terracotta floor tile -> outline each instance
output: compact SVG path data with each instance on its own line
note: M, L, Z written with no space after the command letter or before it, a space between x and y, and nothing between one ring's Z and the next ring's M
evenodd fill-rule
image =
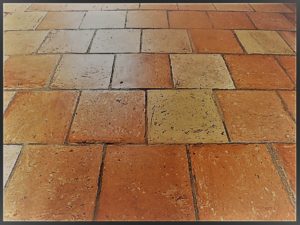
M273 145L275 148L280 161L287 175L292 188L295 193L296 191L296 145L294 144L273 144Z
M154 10L152 9L159 10L177 10L177 4L175 3L168 3L170 4L164 3L166 4L162 3L160 4L158 3L141 3L140 8L141 9L150 9Z
M277 56L277 58L282 67L286 70L287 73L295 83L296 81L296 57L294 56Z
M148 140L150 144L159 143L196 143L219 142L228 142L222 121L219 115L210 90L150 90L148 93L147 111L148 119Z
M161 29L157 30L153 29L149 29L147 30L143 30L142 41L142 52L146 52L169 53L191 53L192 51L190 44L188 35L186 31L187 30L169 29Z
M97 220L125 220L130 221L134 220L147 221L162 221L166 220L170 221L177 220L194 220L194 212L187 160L184 146L160 145L151 146L139 145L112 146L108 145L104 167L104 173L102 181L102 190L100 196L100 207L97 213Z
M230 144L216 145L212 144L208 145L191 146L191 155L193 171L195 175L198 205L200 213L200 219L205 221L210 220L239 220L237 221L246 220L295 220L295 210L291 204L288 196L273 164L271 158L264 145L244 145Z
M296 25L296 19L297 21L296 14L294 13L284 13L283 15L292 22Z
M257 55L226 55L225 58L227 64L237 88L256 89L293 89L294 85L284 71L277 62L275 58L271 56Z
M101 9L104 10L112 10L129 9L138 9L139 7L139 3L130 3L126 4L118 3L111 3L109 4L102 4L102 5Z
M167 12L158 10L157 11L149 10L145 10L143 11L128 11L127 16L127 18L126 27L131 28L168 28Z
M84 12L48 12L46 16L43 20L39 25L37 29L78 29L81 22L84 15Z
M63 10L72 11L81 11L86 10L84 11L93 10L100 10L102 9L102 5L101 4L81 3L73 3L69 4L66 4L65 9Z
M35 29L40 22L44 17L47 14L44 12L16 12L7 15L4 20L4 30L31 30Z
M4 32L4 55L28 54L30 54L36 52L43 41L46 37L48 33L48 31L6 31L8 32Z
M205 11L216 10L213 4L209 3L178 3L177 6L178 4L178 9L181 10L200 10Z
M208 12L208 14L213 24L214 28L219 29L255 29L254 25L251 22L248 17L246 13L242 12Z
M36 92L25 92L17 93L9 107L5 112L4 117L4 143L7 144L30 143L63 143L69 128L78 93L66 91L62 92L50 91L38 91Z
M255 25L258 29L269 30L295 30L295 25L291 22L283 15L279 13L269 13L259 12L251 12L247 14L249 15L249 16Z
M145 125L145 95L143 91L84 91L81 96L74 120L71 129L69 141L72 142L95 142L95 141L111 143L144 143Z
M255 53L262 54L293 54L293 52L280 36L276 31L265 31L253 30L249 31L245 30L236 30L235 32L242 45L243 45L247 53L251 54Z
M264 3L266 4L260 3L251 3L251 6L256 10L254 11L263 12L293 12L287 6L282 3Z
M4 193L4 220L33 220L37 221L50 220L92 220L94 211L95 203L101 159L102 145L82 146L53 146L49 145L39 146L29 146L24 147L16 169Z
M3 186L6 184L9 177L16 162L21 150L22 146L20 145L3 145Z
M32 4L18 3L4 3L3 6L3 12L23 12Z
M198 53L243 53L243 51L235 37L232 31L226 30L210 30L192 29L191 31L190 29L191 38L193 42L195 48Z
M4 92L3 93L3 112L4 112L13 98L16 92L14 91L6 91Z
M212 28L212 25L210 21L206 12L192 11L170 11L169 13L168 11L170 26L172 28Z
M286 105L289 112L290 112L294 119L296 119L296 92L294 91L279 91L279 94L283 100Z
M224 116L226 126L230 137L233 142L259 142L263 141L272 142L295 142L295 124L286 111L285 111L280 99L274 91L217 91L218 100Z
M112 88L172 88L173 84L171 78L169 60L168 55L160 54L126 54L122 55L118 55L116 59L113 77L112 84Z
M87 50L92 39L94 31L90 30L57 30L55 31L51 31L46 40L42 45L39 50L39 53L85 53Z
M48 84L60 57L59 55L26 55L24 56L12 56L5 62L4 71L4 88L39 88L44 87Z
M66 9L66 5L68 4L61 4L63 3L58 4L50 3L33 3L35 4L31 4L31 6L26 10L29 11L62 11Z
M175 54L171 56L171 61L174 81L176 88L212 88L231 89L235 88L233 82L227 69L224 61L221 55L209 54Z
M294 51L296 52L296 32L282 31L278 33L280 33L280 34L283 38L293 50Z
M69 55L64 55L57 69L52 82L51 87L55 88L72 89L85 89L108 88L110 81L114 57L113 55L98 55L90 54L92 55L76 54Z
M90 11L88 12L87 12L82 23L80 27L83 28L89 28L87 29L96 28L124 28L125 26L126 11Z
M297 4L295 3L285 3L285 4L292 12L296 12L297 8Z
M140 44L140 39L141 31L137 29L122 29L106 30L102 29L104 30L98 30L92 44L90 52L93 53L113 53L111 52L120 53L130 53L139 52Z
M250 6L249 4L245 3L214 3L215 8L219 11L253 11L253 10Z

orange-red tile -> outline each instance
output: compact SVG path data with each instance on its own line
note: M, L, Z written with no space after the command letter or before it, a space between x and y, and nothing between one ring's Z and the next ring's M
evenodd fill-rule
M296 119L296 92L294 91L279 91L279 94L283 100L286 105L288 111L290 112L294 119Z
M205 11L216 10L213 4L211 3L178 3L178 9L181 10L194 10L192 11L196 10Z
M144 143L145 125L145 93L142 91L83 91L80 97L79 103L73 123L71 128L69 142L96 142L119 143L119 142L126 143Z
M286 16L285 17L295 24L296 24L296 22L297 18L295 13L286 13L282 14Z
M277 58L279 62L286 71L289 76L291 77L294 82L296 82L296 57L294 56L277 56Z
M157 11L151 10L144 10L140 11L128 11L127 16L126 28L168 28L168 24L167 13L166 11L155 10Z
M250 6L249 4L243 3L215 3L214 5L218 11L253 11L253 10Z
M254 25L252 23L249 19L246 13L242 12L208 12L208 14L213 24L214 28L219 29L255 29Z
M141 3L140 8L141 9L150 9L154 10L152 9L159 10L177 10L177 4L175 3L167 3L169 4L165 3Z
M36 221L51 220L53 221L64 220L70 221L75 220L92 220L94 212L102 152L102 145L80 146L44 145L35 146L29 145L22 150L22 154L12 177L4 194L4 220L32 220Z
M259 142L263 141L268 142L295 142L295 137L296 127L294 122L285 110L279 97L274 91L233 91L216 91L220 107L223 113L225 122L231 141L236 142Z
M235 37L232 31L226 30L207 30L195 29L191 29L190 31L191 37L194 47L198 53L243 53L243 51Z
M282 3L252 3L250 4L254 9L255 11L260 12L292 12L292 10L287 7L287 6Z
M217 220L287 220L295 220L295 210L290 201L287 193L282 183L265 145L250 144L250 145L235 144L219 145L209 144L205 145L191 146L191 152L192 166L195 177L198 204L200 216L200 220L206 221Z
M282 31L278 33L280 33L280 34L283 38L295 52L296 50L296 32Z
M225 58L233 79L237 87L242 89L244 88L249 89L291 89L295 87L293 83L281 67L277 62L275 58L271 56L257 55L226 55Z
M212 26L206 12L190 11L171 11L167 13L169 17L170 28L212 28Z
M63 143L68 131L75 106L76 98L77 100L78 93L73 91L66 91L62 92L54 91L37 91L35 92L20 92L16 94L13 101L5 112L4 117L4 143L8 144L29 143Z
M97 220L127 220L154 221L195 220L194 212L186 152L184 146L160 145L151 146L139 145L128 145L112 146L108 145L104 165L104 170L100 197L99 208L97 212Z
M78 29L81 22L85 14L84 12L48 12L46 16L36 29Z

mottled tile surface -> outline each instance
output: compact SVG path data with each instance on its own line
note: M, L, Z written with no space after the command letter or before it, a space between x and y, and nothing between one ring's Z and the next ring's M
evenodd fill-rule
M79 28L79 26L85 14L84 12L48 12L46 16L36 29L75 29Z
M277 58L280 64L284 69L293 81L296 82L296 56L277 56Z
M293 11L284 4L282 3L275 3L271 4L263 3L252 3L251 6L255 11L262 12L280 12L282 13L287 12L291 12Z
M102 28L125 28L126 11L88 11L85 16L80 27L81 28L85 29Z
M242 12L208 12L208 14L212 22L214 28L217 29L255 29L254 25L252 23L248 17L246 13Z
M20 145L3 145L3 186L6 184L9 177L12 172L19 155L22 148L22 146Z
M3 93L3 112L4 112L13 98L16 92L14 91L6 91L4 92Z
M129 28L168 28L167 12L158 10L156 11L148 10L144 10L146 11L128 11L127 18L126 27Z
M279 94L283 100L289 113L291 113L292 116L295 120L296 118L296 92L294 91L279 91Z
M203 12L193 11L169 11L168 14L170 26L170 28L212 28L212 25L207 14L208 13Z
M5 30L31 30L35 29L40 22L46 14L45 12L14 12L16 13L11 13L7 15L4 19L4 25L3 23L4 29Z
M178 9L181 10L193 10L191 11L198 10L202 11L206 10L204 11L216 10L213 4L211 3L196 3L198 4L192 3L178 3L177 6L178 4Z
M253 10L250 6L249 4L245 3L214 3L214 7L219 11L253 11Z

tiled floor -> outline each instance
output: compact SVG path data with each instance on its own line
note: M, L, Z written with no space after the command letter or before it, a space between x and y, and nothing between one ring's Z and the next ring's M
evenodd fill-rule
M186 221L201 220L295 220L296 184L296 147L295 143L296 121L296 58L295 54L296 26L295 4L175 4L4 4L4 186L4 220L154 220Z

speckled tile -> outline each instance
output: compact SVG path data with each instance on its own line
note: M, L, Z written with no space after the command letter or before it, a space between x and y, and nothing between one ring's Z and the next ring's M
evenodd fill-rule
M228 142L227 137L220 117L216 106L212 97L212 90L148 90L147 105L148 127L148 142L152 144L157 143L187 143Z
M85 53L87 50L92 39L92 38L94 31L92 30L54 30L56 31L51 31L46 40L42 45L39 50L39 53Z
M191 53L192 51L190 44L189 38L186 30L174 29L161 29L157 30L153 29L146 29L148 30L143 30L142 41L142 52L146 52L169 53Z
M112 83L112 88L172 88L173 86L172 79L171 81L170 67L168 55L164 54L126 54L122 55L117 55L114 71Z
M184 146L174 145L157 145L153 146L139 145L129 145L113 146L109 145L107 148L102 184L102 190L100 196L99 208L97 212L96 220L107 221L124 220L131 221L135 220L144 221L189 221L195 219L191 189L188 168L188 163Z
M83 17L85 13L83 12L48 12L46 16L36 29L78 29Z
M3 140L5 144L34 143L63 143L69 128L78 93L71 91L58 92L54 91L38 91L34 92L20 92L16 94L12 103L5 112L4 117L4 136Z
M151 10L145 10L141 11L128 11L127 16L126 28L168 28L167 12L166 11L156 10L157 11Z
M4 25L3 23L4 29L5 30L31 30L35 29L40 22L44 17L47 14L44 12L16 12L14 13L8 14L4 19Z
M95 141L107 143L144 143L145 125L145 93L142 91L83 91L79 103L73 123L71 128L69 140L71 142L95 142Z
M24 56L12 56L5 62L4 69L4 88L39 88L44 87L48 84L60 57L59 55L26 55Z
M126 11L88 11L86 14L80 27L85 29L102 28L124 28L125 26Z
M296 81L296 56L277 56L277 58L282 67L284 68L287 73L295 83Z
M246 13L242 12L208 12L209 17L212 22L214 28L217 29L255 29L255 27L252 23L248 17Z
M169 10L168 15L170 26L170 28L212 28L212 25L206 12L192 11L170 11Z
M114 57L113 55L98 55L90 54L92 55L78 54L71 54L69 55L64 55L61 61L59 66L58 66L51 85L52 88L75 89L87 89L108 88L110 81Z
M22 148L22 146L20 145L3 145L3 186L6 184L9 177L16 162Z
M278 92L281 97L286 105L287 109L291 115L292 115L295 120L296 118L296 92L294 91L280 91Z
M4 91L3 94L3 112L4 112L13 98L16 92L14 91Z
M249 4L245 3L215 3L214 5L217 10L220 11L253 11L253 10L250 6Z
M218 145L209 144L209 145L191 146L191 155L193 171L195 178L197 194L197 199L200 215L200 220L205 221L223 221L221 220L250 221L291 220L295 220L295 210L291 203L270 156L265 145L256 145L258 144L246 145L238 144Z
M148 9L148 10L150 9L155 10L153 9L158 10L177 10L177 4L175 3L141 3L140 8L141 9Z
M208 3L178 3L177 6L178 4L178 9L181 10L192 10L192 11L196 10L205 11L216 10L214 6L212 5L214 4Z
M253 54L257 53L260 54L293 54L293 52L276 31L271 31L251 30L236 30L235 32L242 45L243 45L248 54Z
M219 103L224 115L225 125L229 134L231 141L236 142L295 142L295 137L296 127L294 122L284 108L279 97L274 91L254 91L243 90L239 91L216 91Z
M98 185L98 179L100 168L102 149L102 145L78 146L53 146L49 145L39 146L35 146L29 145L24 148L16 169L4 193L4 220L8 221L11 220L57 221L92 220L93 218L96 196Z
M288 8L285 4L281 3L251 3L251 5L254 9L255 11L260 12L282 12L280 13L288 12L292 12L292 10Z
M132 53L139 52L140 46L140 39L141 31L137 29L116 29L112 30L106 29L108 30L104 29L102 30L98 30L92 44L90 52L93 53Z
M296 32L284 31L280 31L282 32L279 32L282 37L288 44L293 50L294 51L296 51Z
M23 12L30 7L31 4L23 3L4 3L3 6L3 12Z
M234 89L234 85L226 66L224 61L221 55L211 54L175 54L170 56L173 74L173 77L176 88L211 88L230 89Z
M46 37L48 33L48 31L8 31L3 33L4 39L4 55L8 55L25 54L30 54L36 52L41 44Z

